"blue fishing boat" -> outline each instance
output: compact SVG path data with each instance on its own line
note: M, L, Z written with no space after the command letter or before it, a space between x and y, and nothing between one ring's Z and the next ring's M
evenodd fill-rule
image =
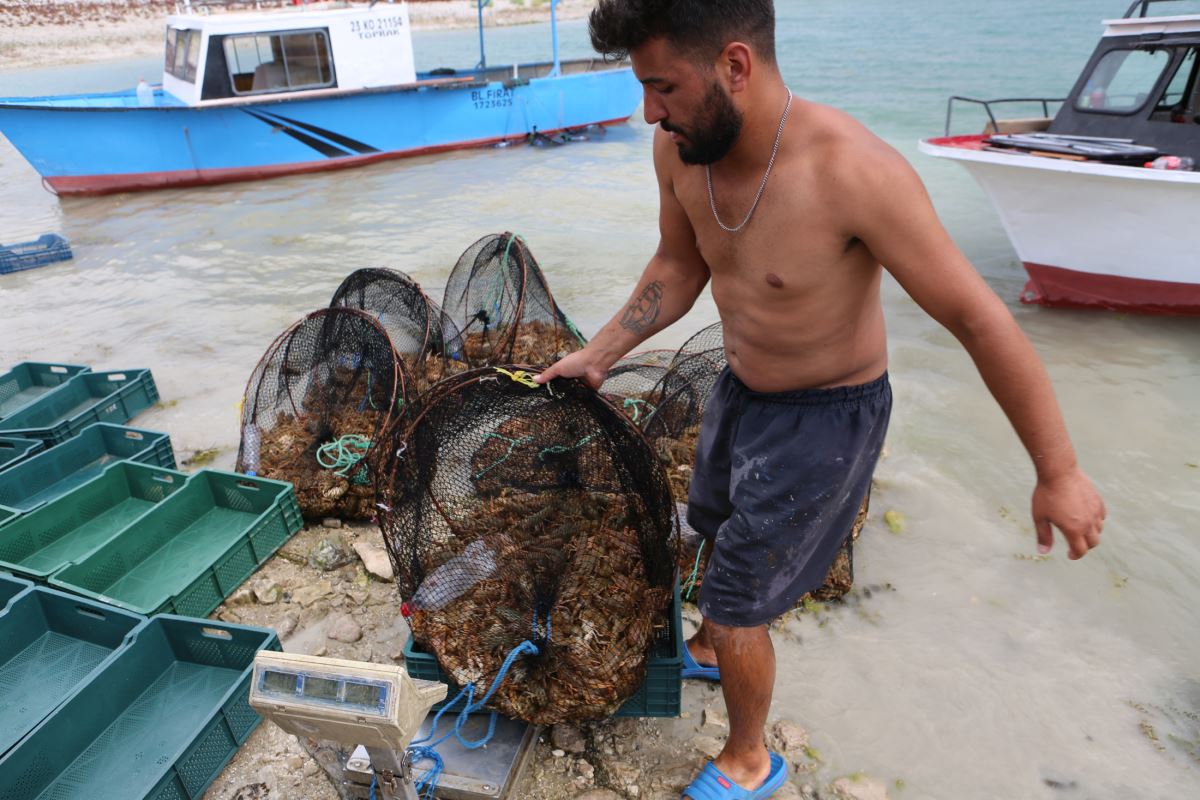
M0 99L0 130L40 174L46 187L64 196L212 184L350 167L387 159L519 140L626 121L636 109L642 93L629 65L596 59L559 60L555 0L551 0L552 61L498 66L487 64L483 32L483 0L478 0L480 27L480 61L473 67L416 72L408 10L404 3L319 3L239 10L228 3L188 4L167 18L163 85L106 93Z

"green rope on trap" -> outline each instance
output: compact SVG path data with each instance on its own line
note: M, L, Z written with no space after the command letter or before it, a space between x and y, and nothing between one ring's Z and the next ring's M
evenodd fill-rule
M529 435L516 439L510 438L497 433L485 433L484 439L498 439L508 443L508 450L502 457L486 468L475 475L475 479L479 479L498 466L507 461L517 447L527 444L533 441L533 436Z
M336 470L334 474L346 478L350 470L363 460L372 444L368 437L357 434L346 434L331 442L323 444L316 453L317 462L324 469ZM367 475L366 464L350 479L353 483L364 485L369 482Z
M702 539L700 543L691 573L689 577L685 582L683 586L683 599L687 600L691 600L692 594L696 586L701 558L707 540Z
M581 439L574 445L569 447L561 445L555 445L542 449L539 453L539 460L544 461L548 454L561 454L575 451L581 448L595 438L595 434L590 434Z
M564 316L565 323L570 332L573 334L581 345L586 345L587 341L583 335L570 319Z
M651 414L655 408L642 398L630 398L624 398L623 405L624 409L632 409L632 416L631 421L636 424L639 420L641 414L640 409L642 405L647 406Z

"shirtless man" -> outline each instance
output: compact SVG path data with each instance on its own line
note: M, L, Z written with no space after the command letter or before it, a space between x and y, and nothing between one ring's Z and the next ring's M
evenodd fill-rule
M589 22L594 48L609 56L629 55L644 92L644 118L655 130L654 161L660 192L660 242L629 302L583 349L560 360L538 378L581 377L598 387L612 364L644 340L684 316L708 282L723 323L728 368L718 381L703 421L687 517L713 548L699 603L704 625L687 644L686 664L704 666L722 683L731 725L725 748L683 794L696 800L767 797L786 780L786 764L764 747L763 734L776 672L767 624L821 582L852 525L881 448L890 408L885 327L880 298L881 270L886 268L923 309L961 341L1033 460L1037 478L1031 504L1040 553L1049 552L1057 526L1076 560L1100 543L1104 503L1078 465L1045 369L1004 305L989 289L942 227L919 178L902 156L842 112L792 97L776 66L772 0L599 0Z

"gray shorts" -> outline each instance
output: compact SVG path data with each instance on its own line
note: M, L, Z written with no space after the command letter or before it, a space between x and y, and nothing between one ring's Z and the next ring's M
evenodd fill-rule
M850 532L861 502L867 494L887 429L892 400L887 374L865 385L774 393L753 392L726 368L718 379L705 410L689 494L687 520L711 548L698 606L705 618L730 627L752 627L766 624L790 609L804 594L821 586L840 547Z

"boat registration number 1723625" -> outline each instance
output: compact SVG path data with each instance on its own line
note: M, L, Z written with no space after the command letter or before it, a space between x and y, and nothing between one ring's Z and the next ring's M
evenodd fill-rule
M472 90L471 99L476 109L486 109L513 106L513 89L485 89L483 90Z

